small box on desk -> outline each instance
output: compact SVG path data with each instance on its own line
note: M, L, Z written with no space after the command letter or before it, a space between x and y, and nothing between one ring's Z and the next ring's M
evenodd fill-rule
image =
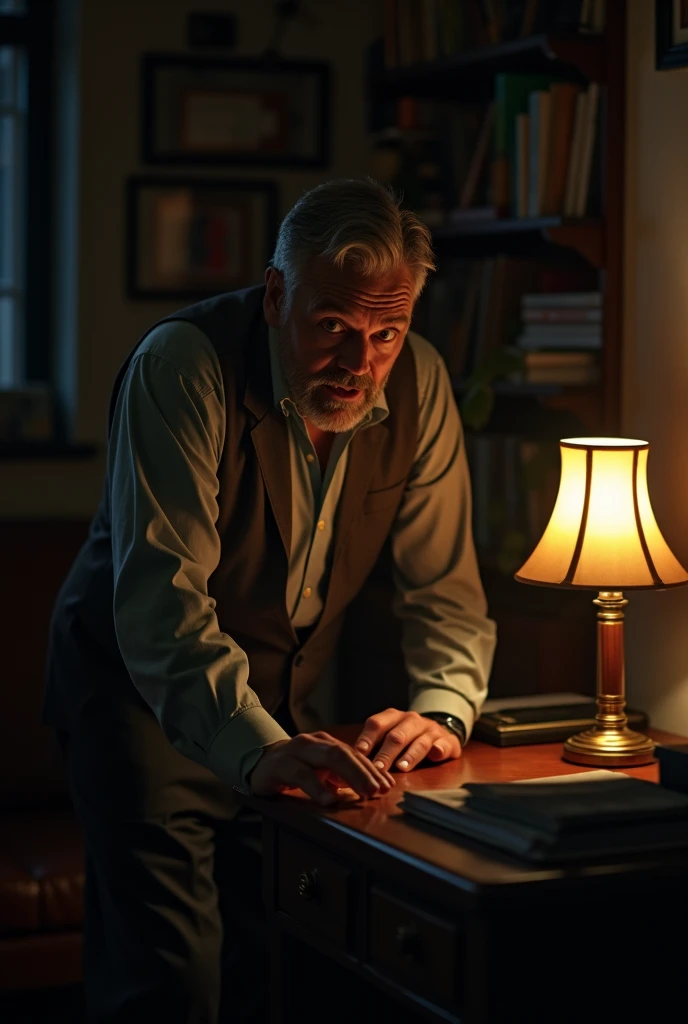
M665 745L657 744L654 752L659 765L660 783L663 787L688 794L688 744L674 745Z
M473 730L473 737L486 743L502 747L564 741L574 734L594 725L597 706L594 700L588 696L572 693L557 693L487 700ZM643 732L648 726L648 717L643 711L626 708L629 727Z

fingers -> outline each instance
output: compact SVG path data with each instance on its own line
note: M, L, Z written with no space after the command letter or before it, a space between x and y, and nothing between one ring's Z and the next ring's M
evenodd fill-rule
M372 755L373 764L382 770L387 770L393 766L402 771L410 771L427 757L436 761L460 756L461 750L459 739L442 725L424 717L415 712L395 712L394 716L385 711L379 716L372 716L378 723L386 718L395 722L383 738L378 751ZM364 728L364 734L368 726L370 718Z
M403 719L406 713L393 708L389 708L368 718L365 723L361 732L355 743L355 748L365 754L370 754L386 734Z
M296 737L291 742L294 756L312 768L326 769L362 797L370 797L389 790L394 783L388 772L383 772L362 755L324 733L317 734L303 734Z
M300 788L312 798L325 805L332 804L336 798L336 786L348 787L361 797L368 798L388 792L396 782L389 772L376 766L365 756L325 733L301 734L292 739L269 745L252 771L250 781L252 791L259 796L266 796L290 788Z
M415 741L424 734L432 730L433 739L439 735L433 729L437 724L415 712L396 712L398 717L395 721L394 726L388 730L379 749L374 755L373 762L376 767L383 769L387 769L399 759L401 754ZM382 714L387 715L387 711Z
M358 750L340 742L324 731L307 734L314 739L323 742L340 746L350 755L354 757L368 770L372 767L375 777L389 788L395 785L396 781L393 775L387 770L378 766L372 765L371 760ZM342 782L342 786L348 784Z
M457 758L461 756L462 750L460 741L457 737L453 737L454 741L452 743L452 736L446 737L444 736L439 739L435 740L427 755L428 760L438 762L450 758Z
M427 730L411 743L396 761L396 767L403 771L409 771L425 758L436 742L440 742Z
M322 805L327 806L334 804L337 798L336 793L325 781L321 781L315 771L297 758L286 756L281 766L283 779L286 788L300 788L308 796Z
M461 745L459 739L440 724L434 722L430 728L411 744L396 762L396 767L403 771L410 771L426 758L434 762L461 757ZM435 735L438 730L440 735Z

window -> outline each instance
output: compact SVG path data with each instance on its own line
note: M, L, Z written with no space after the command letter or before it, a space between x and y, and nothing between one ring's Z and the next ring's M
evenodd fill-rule
M0 387L7 388L17 383L23 375L21 368L21 340L24 334L25 276L23 262L23 239L21 210L24 204L21 189L26 176L25 155L26 111L25 64L24 56L18 48L3 45L0 49L0 222L2 229L0 240Z
M28 384L49 381L51 376L50 194L51 190L51 148L52 0L0 0L0 389L20 388Z

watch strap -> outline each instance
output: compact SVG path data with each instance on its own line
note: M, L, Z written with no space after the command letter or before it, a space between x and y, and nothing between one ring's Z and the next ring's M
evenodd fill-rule
M426 712L421 715L435 721L444 726L456 735L463 747L466 742L466 728L464 723L459 719L447 713L439 712Z

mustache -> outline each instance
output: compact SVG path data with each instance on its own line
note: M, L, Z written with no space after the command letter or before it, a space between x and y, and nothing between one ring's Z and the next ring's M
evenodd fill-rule
M308 381L309 390L313 390L321 386L339 387L360 390L366 392L370 392L375 389L375 384L371 375L358 376L344 372L340 374L320 374L312 376Z

